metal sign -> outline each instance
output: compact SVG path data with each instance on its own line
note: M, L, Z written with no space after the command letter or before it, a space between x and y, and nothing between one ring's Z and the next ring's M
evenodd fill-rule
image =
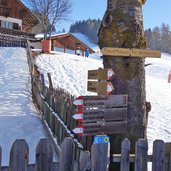
M110 68L108 68L104 69L100 68L97 70L89 70L88 73L88 79L104 80L108 80L112 79L112 78L114 75L114 73L112 69Z
M103 55L112 56L117 56L121 57L119 56L128 57L145 57L160 58L161 56L161 52L157 50L153 50L139 49L134 49L120 48L104 47L101 51L101 52Z

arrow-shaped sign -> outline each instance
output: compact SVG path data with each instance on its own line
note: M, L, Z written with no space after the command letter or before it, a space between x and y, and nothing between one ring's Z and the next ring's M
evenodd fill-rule
M112 69L110 68L106 68L104 69L100 68L97 70L89 70L88 73L88 79L104 80L110 80L114 75L114 73Z
M100 95L109 95L114 89L114 88L111 82L100 82L92 81L88 81L88 85L87 90L91 92L95 92L99 94Z
M83 133L83 127L81 126L79 126L73 129L73 131L74 133L81 137Z
M83 96L80 96L77 98L76 99L73 103L76 107L81 108L83 107Z

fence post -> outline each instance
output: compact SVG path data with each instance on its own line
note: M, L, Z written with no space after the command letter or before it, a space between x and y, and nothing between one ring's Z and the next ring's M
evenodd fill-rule
M27 170L29 155L29 148L27 142L23 139L19 140L17 140L13 143L10 153L9 170L10 171L22 171Z
M152 171L164 171L164 167L165 155L165 143L161 140L155 140L153 144L153 156L152 167Z
M129 157L130 153L130 142L126 137L122 142L121 157L121 171L129 171L130 165L130 161Z
M66 137L68 138L65 138L63 142L62 142L60 155L59 164L59 170L62 171L71 171L73 170L74 160L74 151L75 145L72 139L73 138Z
M0 171L1 171L1 166L2 154L2 149L0 145Z
M135 151L135 171L147 171L147 157L148 147L147 140L141 139L140 139L136 142Z
M85 151L81 150L79 160L79 171L90 171L90 166L91 168L90 163L90 152L89 151Z
M109 137L108 137L104 135L99 135L94 137L94 141L92 146L91 149L91 171L108 171L109 163L110 162L109 155L110 148Z
M50 171L52 170L53 160L53 152L52 145L50 139L40 139L40 140L36 148L36 160L35 169L36 167L35 171Z
M50 73L46 74L48 75L49 87L51 90L53 88L52 79L51 78L51 74Z

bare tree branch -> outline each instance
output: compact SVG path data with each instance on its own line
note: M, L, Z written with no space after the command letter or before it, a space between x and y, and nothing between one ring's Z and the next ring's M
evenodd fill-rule
M70 11L71 7L71 3L70 0L23 0L28 6L31 9L38 14L37 17L38 18L40 23L42 23L44 31L44 38L50 38L51 35L52 29L56 24L57 22L61 21L68 20L68 18ZM48 35L50 36L47 36Z

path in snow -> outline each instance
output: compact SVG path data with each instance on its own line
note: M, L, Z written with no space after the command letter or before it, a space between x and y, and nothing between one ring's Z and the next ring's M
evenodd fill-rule
M29 146L29 152L30 156L29 163L34 163L35 159L35 149L38 142L40 138L44 138L48 136L44 127L43 126L32 101L31 92L30 77L29 70L27 62L27 57L25 48L4 48L0 47L0 110L0 144L2 148L2 165L8 165L9 159L9 153L13 142L17 139L26 139Z

